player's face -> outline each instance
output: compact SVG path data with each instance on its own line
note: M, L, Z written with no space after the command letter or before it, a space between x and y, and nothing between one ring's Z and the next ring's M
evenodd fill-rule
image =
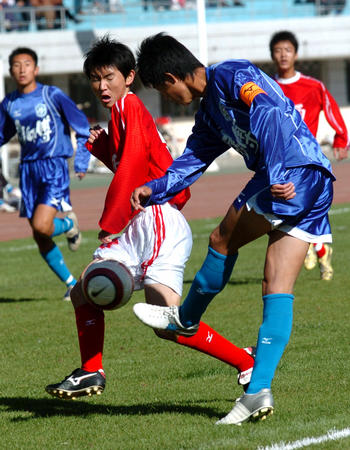
M195 99L193 94L185 82L172 76L172 79L159 86L156 86L156 88L161 94L165 98L174 102L178 104L187 105L191 103Z
M123 74L114 66L105 66L103 67L94 69L90 76L90 82L92 89L97 97L105 108L111 109L114 104L128 92L130 87L134 80L135 72L132 70L125 80Z
M34 89L35 89L36 85L35 77L37 76L39 69L35 64L34 60L30 55L26 54L21 54L14 56L10 70L11 74L16 82L18 88L23 91L29 92Z
M293 45L290 41L279 41L273 48L273 53L272 55L275 62L279 71L285 72L289 70L294 69L294 65L297 58L297 54Z

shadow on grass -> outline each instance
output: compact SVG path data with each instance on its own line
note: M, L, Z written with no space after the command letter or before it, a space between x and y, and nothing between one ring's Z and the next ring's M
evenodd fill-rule
M0 297L0 304L3 303L10 303L29 302L34 302L43 301L47 301L47 298L36 298L38 297L32 298L12 298Z
M126 416L145 415L168 413L174 413L196 415L204 415L210 418L217 418L222 412L210 407L201 406L184 402L181 405L158 402L116 406L117 405L98 405L89 403L82 401L74 401L54 399L35 399L20 397L0 397L0 406L7 409L1 408L4 412L20 412L31 413L31 417L23 417L11 418L11 422L17 422L26 421L39 418L49 418L55 416L73 416L86 417L90 415L121 415Z
M231 280L226 284L235 286L236 285L248 285L261 284L262 280L262 278L250 277L246 277L239 279L235 280ZM183 284L192 284L193 280L184 280Z

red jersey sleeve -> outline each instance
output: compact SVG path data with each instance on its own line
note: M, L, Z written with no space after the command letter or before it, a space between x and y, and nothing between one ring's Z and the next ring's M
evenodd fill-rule
M340 110L335 100L329 92L321 82L322 90L323 108L326 119L330 125L335 131L335 135L333 145L334 148L345 148L349 146L349 138L346 126L341 114Z
M113 171L113 168L111 164L111 158L109 158L108 154L105 150L109 148L109 138L106 132L103 130L102 132L92 145L88 142L86 142L85 146L91 154L104 163L109 169Z

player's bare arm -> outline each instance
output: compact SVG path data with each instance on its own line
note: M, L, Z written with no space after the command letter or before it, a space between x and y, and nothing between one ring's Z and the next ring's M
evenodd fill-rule
M104 230L100 230L99 235L98 233L98 238L103 244L107 244L111 242L112 242L112 234Z
M88 140L89 143L92 144L95 142L95 141L100 135L104 130L103 129L100 125L97 125L92 128L90 128L90 134Z
M149 199L152 194L152 189L149 187L145 185L142 186L137 188L133 191L130 200L133 210L139 210L144 211L145 209L142 205L146 203Z
M289 200L295 197L296 193L295 192L295 187L293 183L291 182L287 182L289 183L282 184L278 184L272 185L270 189L271 191L272 196L276 198L280 198L285 200Z
M342 160L347 158L347 154L348 150L347 148L337 148L339 147L333 149L333 151L334 157L338 160Z

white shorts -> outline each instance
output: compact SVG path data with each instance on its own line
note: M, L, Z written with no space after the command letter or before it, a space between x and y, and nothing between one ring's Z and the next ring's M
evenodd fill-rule
M119 261L128 267L134 278L135 290L143 289L144 285L160 283L169 287L181 296L182 292L184 269L192 248L192 232L182 213L168 203L162 205L155 205L147 207L145 212L141 212L134 217L121 235L108 244L102 244L94 253L94 258L111 259Z

